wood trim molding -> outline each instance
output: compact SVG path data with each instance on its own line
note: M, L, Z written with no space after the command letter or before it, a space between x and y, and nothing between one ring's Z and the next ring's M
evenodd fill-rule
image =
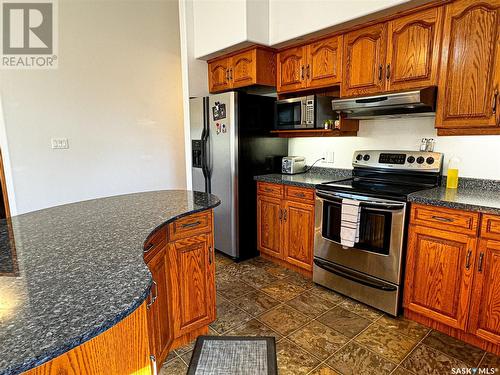
M0 149L0 185L2 192L2 197L4 205L6 215L7 219L11 217L8 195L6 180L5 176L3 159L2 155L2 151Z

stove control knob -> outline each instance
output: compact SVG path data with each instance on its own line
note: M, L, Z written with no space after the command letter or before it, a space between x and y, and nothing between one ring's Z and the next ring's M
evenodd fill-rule
M362 154L358 154L356 157L356 160L361 161L363 157L363 155Z
M414 156L410 156L407 158L407 162L411 164L415 162L415 158Z
M418 164L423 164L425 160L424 157L421 156L416 159L416 160Z
M369 154L365 154L363 158L364 161L369 161L370 159L370 155Z
M433 157L429 157L426 159L426 163L429 164L433 164L435 160Z

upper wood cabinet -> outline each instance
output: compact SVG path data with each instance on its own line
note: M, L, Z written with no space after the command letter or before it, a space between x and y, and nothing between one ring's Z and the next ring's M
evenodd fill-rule
M280 92L300 90L306 87L307 83L305 73L305 67L307 59L306 54L308 49L304 46L293 48L282 51L277 54L277 91Z
M295 48L286 49L277 54L277 92L295 91L303 89L317 88L331 86L340 83L342 70L342 43L343 37L340 35L317 41L313 43Z
M237 53L223 56L208 61L208 68L209 90L211 93L220 92L236 88L253 85L275 86L276 82L275 65L275 55L273 51L267 48L261 47L254 47Z
M387 64L386 68L387 90L392 91L431 86L437 84L438 73L440 58L440 48L442 33L443 7L436 7L388 22Z
M344 46L343 51L345 64L343 72L343 77L341 90L342 96L355 96L380 92L385 89L385 82L384 69L386 57L386 24L378 24L372 26L351 32L344 35Z
M435 7L387 22L364 28L345 34L344 39L344 59L345 63L341 90L342 96L357 96L392 91L421 88L437 84L441 47L443 12L443 7Z
M460 0L447 5L444 26L443 49L438 95L436 125L439 134L445 134L448 129L462 129L478 133L478 128L482 128L488 131L500 133L499 108L500 70L500 0L479 1L475 0Z

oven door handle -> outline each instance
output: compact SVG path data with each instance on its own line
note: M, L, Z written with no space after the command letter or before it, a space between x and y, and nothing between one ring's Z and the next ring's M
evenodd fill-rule
M314 259L314 264L323 269L336 275L360 284L380 290L385 291L396 291L397 287L391 284L372 280L371 278L363 277L358 274L343 268L337 266L330 263L325 262L318 259Z
M401 210L405 207L405 203L387 203L371 201L360 201L359 207L380 209L389 210ZM317 191L316 194L319 197L325 200L333 203L342 204L342 198L330 194Z

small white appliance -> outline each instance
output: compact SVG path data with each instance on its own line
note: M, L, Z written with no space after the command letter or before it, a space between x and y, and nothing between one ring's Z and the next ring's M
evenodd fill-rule
M294 174L301 173L305 172L306 168L306 164L305 157L301 156L288 156L282 158L282 173L285 174Z

